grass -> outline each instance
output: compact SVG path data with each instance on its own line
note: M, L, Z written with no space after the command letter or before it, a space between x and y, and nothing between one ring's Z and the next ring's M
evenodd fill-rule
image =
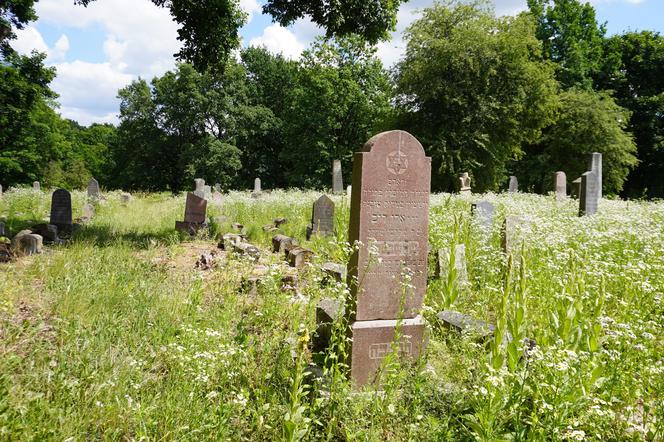
M183 217L184 197L161 194L137 195L124 207L117 192L96 204L96 217L69 245L48 247L44 254L0 265L0 440L10 440L507 440L663 440L664 314L664 203L602 200L598 216L578 218L576 201L556 202L553 198L526 194L481 195L497 207L489 230L470 216L470 200L448 195L432 195L429 236L432 249L449 247L453 241L465 244L470 285L454 287L454 277L430 280L423 313L428 322L429 344L423 357L413 365L388 357L383 392L353 393L344 376L343 358L328 357L329 385L325 390L311 384L304 370L312 358L306 345L315 327L315 303L323 297L344 297L345 284L320 284L324 276L315 264L298 273L300 296L280 288L285 269L278 256L267 253L272 235L261 228L279 216L289 219L281 230L316 251L315 263L347 260L348 200L336 196L336 236L304 241L316 192L277 191L255 199L244 193L231 193L219 204L211 203L207 211L214 220L211 236L229 231L231 221L246 225L250 241L265 250L260 262L269 269L255 296L241 290L242 279L250 274L253 265L238 255L219 256L220 267L206 272L193 269L199 251L215 249L215 238L203 236L192 240L174 231L174 222ZM451 302L451 308L497 324L499 333L533 338L539 345L526 359L519 339L509 345L494 341L481 346L473 336L447 332L436 323L435 314ZM0 200L0 211L13 233L48 216L49 194L24 189L7 191ZM502 219L509 214L527 217L521 231L522 257L509 266L499 244ZM341 323L334 337L338 354L348 350ZM82 211L84 192L73 192L74 217Z

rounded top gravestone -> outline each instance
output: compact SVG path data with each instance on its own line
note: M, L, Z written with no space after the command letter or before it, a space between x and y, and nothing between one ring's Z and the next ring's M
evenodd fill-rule
M353 191L351 197L351 218L349 228L349 239L351 244L358 240L361 244L359 250L352 255L348 270L352 298L355 302L355 319L359 321L415 317L420 310L426 288L428 240L428 215L431 168L431 159L425 156L424 149L417 139L407 132L397 130L377 134L365 144L361 152L355 153L353 164Z

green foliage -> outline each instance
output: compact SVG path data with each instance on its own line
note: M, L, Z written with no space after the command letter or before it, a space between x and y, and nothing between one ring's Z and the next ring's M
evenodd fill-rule
M507 162L521 157L521 144L537 140L541 130L553 121L557 101L556 94L557 85L553 77L553 65L540 60L540 44L536 37L534 24L528 16L495 18L492 14L473 5L460 5L450 8L438 4L424 10L423 17L413 23L406 33L407 45L405 59L398 64L397 85L401 125L418 137L433 160L432 185L434 189L455 189L457 173L471 171L479 190L496 189L506 175Z
M625 193L630 196L664 197L664 182L659 174L664 167L664 121L661 117L664 113L664 37L657 33L645 31L639 33L631 32L609 38L605 42L605 53L613 55L605 58L604 68L596 77L597 88L611 90L617 103L632 113L627 129L633 134L638 150L639 165L630 174L625 187Z
M537 20L537 36L542 43L544 57L557 63L558 68L556 76L564 88L579 87L586 89L591 89L593 84L592 79L594 74L599 71L604 57L603 40L606 31L604 25L598 25L595 15L595 10L591 4L577 0L528 0L529 11Z
M519 178L526 186L543 192L550 190L553 172L559 170L565 171L569 180L573 180L587 170L587 156L593 152L600 152L603 156L603 187L606 194L616 194L621 190L630 170L637 164L636 149L632 136L625 130L629 120L629 112L617 105L612 97L607 93L571 89L560 94L560 108L556 122L545 130L544 134L537 144L526 147L526 156L517 166Z

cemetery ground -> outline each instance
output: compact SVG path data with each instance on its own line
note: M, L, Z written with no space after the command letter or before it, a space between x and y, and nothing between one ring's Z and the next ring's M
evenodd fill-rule
M465 243L468 283L461 283L454 271L435 278L433 257L423 313L427 324L428 344L421 358L411 363L390 355L384 360L380 390L354 391L346 379L343 358L348 346L342 320L333 326L333 349L324 358L308 350L315 331L315 306L322 297L344 299L347 285L326 280L319 264L327 262L347 263L351 250L346 244L349 209L347 196L330 196L335 202L335 236L304 238L317 192L276 191L256 197L236 191L209 205L210 229L193 238L173 228L184 212L184 195L155 194L135 195L124 205L119 193L106 193L104 201L95 202L96 216L66 244L45 247L43 253L0 265L0 440L371 440L662 440L664 373L664 203L601 200L597 216L577 217L578 201L518 193L462 196L444 194L431 196L429 239L432 251ZM50 193L21 189L6 191L0 202L0 213L14 232L49 215ZM278 230L316 252L311 263L296 271L296 289L284 286L283 277L294 273L270 247L273 234L262 229L278 216L288 219ZM254 291L245 283L257 266L251 258L217 249L218 235L231 231L233 221L244 224L248 240L261 249L262 276ZM443 327L436 315L443 310L455 310L496 325L493 337L483 339L471 330L461 333ZM508 260L501 249L501 224L507 214L524 218L516 237L518 259ZM496 210L488 227L470 213L471 202L488 200ZM308 370L312 360L327 369L322 381L314 381ZM72 192L74 216L81 213L86 193ZM194 267L201 253L215 251L212 266Z

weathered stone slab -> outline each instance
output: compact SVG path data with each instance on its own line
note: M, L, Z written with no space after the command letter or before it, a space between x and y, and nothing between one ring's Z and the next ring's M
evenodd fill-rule
M38 191L40 191L40 182L38 181L34 181L33 184L33 190Z
M396 319L400 312L403 300L403 315L408 318L416 316L420 310L426 288L428 241L428 216L431 168L431 159L425 156L424 150L416 138L404 131L389 131L375 136L366 143L362 152L355 153L353 164L353 188L349 229L349 242L359 241L362 245L352 256L348 268L348 276L352 299L356 300L356 320ZM411 284L415 288L404 297L402 273L406 267L412 274ZM358 281L362 281L362 286L358 288Z
M296 246L289 249L288 254L288 262L291 267L300 268L304 267L305 263L310 262L314 255L313 251L300 247Z
M282 217L278 217L280 218L275 218L273 221L274 226L278 228L282 225L286 223L287 223L287 219Z
M38 224L31 227L30 230L34 233L42 236L43 243L47 244L58 243L62 241L58 236L58 229L56 225L41 223L43 224Z
M186 199L184 221L190 223L199 223L201 224L206 222L207 214L207 200L191 193L188 193Z
M344 313L344 305L340 300L329 298L323 298L318 303L316 307L316 320L317 328L312 340L312 350L315 352L319 352L325 350L329 345L331 339L333 323L341 317Z
M72 212L71 193L64 189L58 189L53 193L51 201L50 224L56 225L60 229L65 228L71 228L73 223Z
M495 208L493 204L487 201L480 201L471 205L471 211L473 215L477 217L482 227L487 230L491 229L492 224L494 216Z
M332 173L333 187L333 194L339 194L343 193L343 180L341 164L341 160L334 160L333 163Z
M314 235L326 236L334 234L334 212L335 206L333 201L325 195L322 195L313 205L311 224L307 228L306 236L308 240Z
M441 312L437 315L439 319L445 327L463 333L470 333L485 337L492 335L495 328L492 324L473 318L470 316L459 312L446 310Z
M454 267L456 270L456 274L457 282L461 285L468 285L468 278L466 262L465 248L465 244L457 244L455 248L455 252L454 259L455 257ZM436 277L443 279L447 278L450 267L450 247L443 249L439 249L437 253L436 266Z
M321 267L325 275L325 279L331 279L337 282L343 282L346 278L346 267L342 264L331 262L326 262Z
M233 250L235 253L251 257L257 262L260 257L260 249L253 245L245 242L233 243Z
M602 153L594 152L589 155L588 164L588 171L594 172L597 178L597 183L596 198L597 200L601 199L603 194L602 189L603 184L602 165Z
M504 253L508 255L513 255L515 260L519 260L522 244L530 229L530 222L526 217L518 215L506 215L501 232L501 243Z
M560 201L566 199L567 195L567 187L566 176L565 172L559 171L554 173L554 188L556 199Z
M18 233L11 241L11 247L15 255L24 256L32 255L42 253L43 247L43 239L40 235L32 233L30 230L25 230Z
M353 323L351 327L353 339L352 350L351 378L354 384L358 387L376 382L379 369L386 356L396 350L398 357L403 358L417 358L425 345L425 326L421 316L401 320L399 325L401 336L399 342L394 342L398 320L383 320L357 321Z
M93 198L98 198L100 194L99 184L97 180L95 178L91 178L91 179L88 184L87 189L87 193L88 197Z
M516 176L510 176L509 183L508 192L511 193L518 192L518 180Z
M297 240L291 237L284 235L275 235L272 239L272 253L284 253L291 248L297 246L298 244Z
M222 240L219 242L218 246L220 249L228 251L233 250L233 245L243 242L246 238L243 235L231 233L227 233L222 236Z
M593 215L597 212L599 197L599 189L601 186L598 176L595 172L590 171L583 174L582 173L579 200L579 216Z

